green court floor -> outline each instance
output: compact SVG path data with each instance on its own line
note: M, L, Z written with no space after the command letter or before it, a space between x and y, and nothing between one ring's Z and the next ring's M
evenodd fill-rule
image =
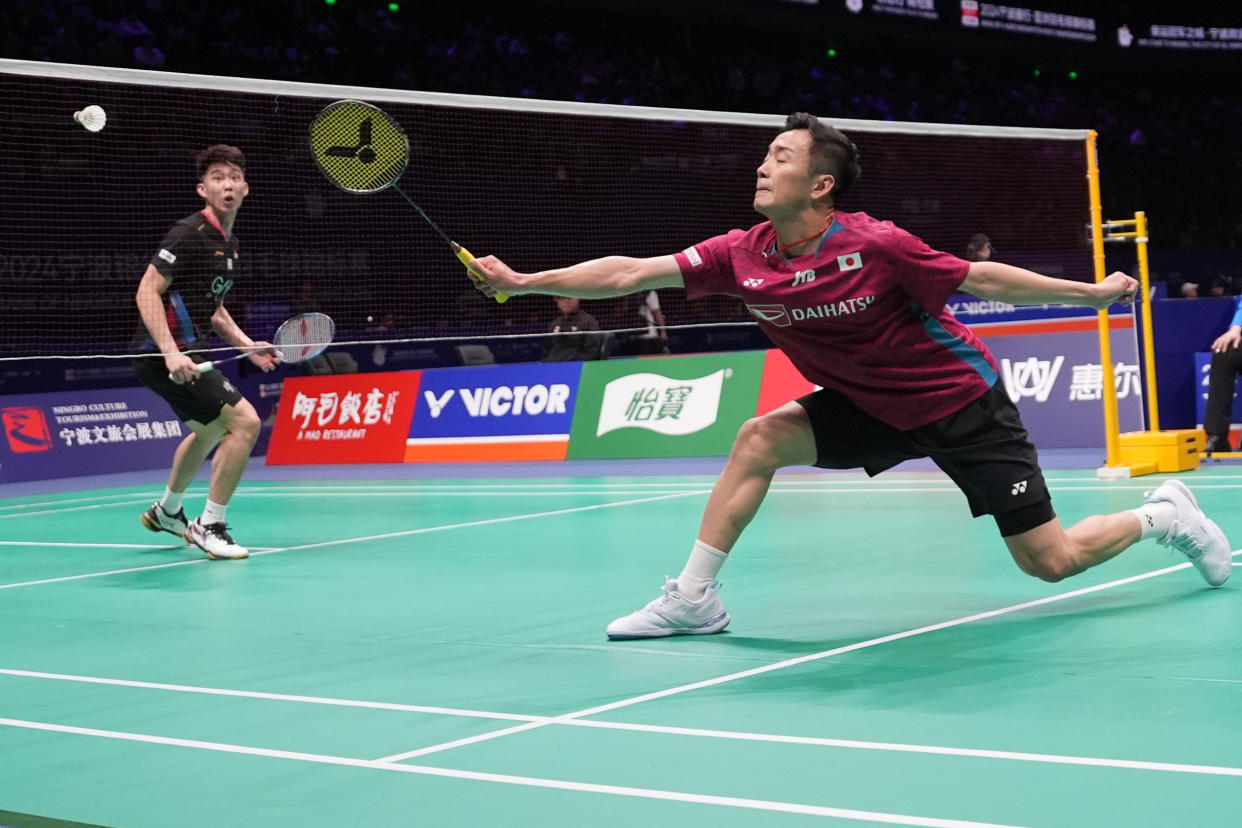
M1186 562L1150 541L1079 577L1049 585L1019 573L989 519L972 521L962 495L938 472L881 475L784 473L721 575L733 623L724 635L608 643L603 626L657 596L663 575L679 572L714 478L698 475L433 480L263 481L244 484L228 513L236 538L257 552L245 562L210 561L169 535L151 535L137 519L158 491L134 486L0 499L0 825L207 826L777 826L822 822L944 826L1235 826L1242 823L1242 580L1209 590ZM1062 521L1134 507L1157 480L1096 481L1093 471L1048 472ZM1242 469L1218 465L1181 475L1237 546L1242 536ZM197 512L206 489L195 484L186 511Z

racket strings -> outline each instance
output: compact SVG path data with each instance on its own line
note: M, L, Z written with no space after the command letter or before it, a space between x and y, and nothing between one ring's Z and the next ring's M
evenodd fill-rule
M331 344L335 334L335 326L331 318L323 314L306 314L286 321L276 332L273 338L273 344L285 362L301 362L316 356Z
M393 185L405 171L409 154L408 138L398 124L381 109L359 101L346 100L335 103L320 113L311 126L311 148L317 164L326 177L337 186L350 192L363 193L376 192Z

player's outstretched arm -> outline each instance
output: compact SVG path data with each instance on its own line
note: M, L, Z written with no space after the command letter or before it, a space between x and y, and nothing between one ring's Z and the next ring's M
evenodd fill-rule
M646 258L611 256L584 262L569 267L526 274L514 271L494 255L473 259L470 265L477 289L489 296L501 292L511 295L533 293L592 299L615 297L643 290L671 287L683 287L682 274L673 255Z
M1072 304L1104 309L1116 302L1127 304L1133 303L1138 287L1138 281L1118 270L1098 283L1088 283L1050 277L1031 271L997 262L975 262L970 265L967 277L960 286L963 291L979 297L1020 305L1041 304Z

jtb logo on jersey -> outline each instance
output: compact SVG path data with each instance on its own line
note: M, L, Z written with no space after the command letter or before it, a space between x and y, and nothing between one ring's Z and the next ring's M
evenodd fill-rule
M794 287L812 282L816 279L816 274L813 268L796 272L792 285Z

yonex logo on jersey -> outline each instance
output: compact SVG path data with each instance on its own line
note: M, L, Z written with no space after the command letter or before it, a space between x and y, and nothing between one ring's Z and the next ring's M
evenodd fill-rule
M703 259L694 246L692 246L683 251L690 263L692 267L700 267L703 263Z
M741 284L745 287L753 288L757 288L763 285L765 279L755 278L748 278L743 280Z
M1024 480L1014 484L1011 491L1011 495L1016 496L1020 494L1025 493L1027 489L1028 481Z
M838 266L841 271L849 271L861 268L863 263L860 252L855 252L836 257Z
M791 286L795 287L802 284L806 284L814 281L816 277L815 271L812 269L808 269L796 272Z
M783 304L760 305L747 305L747 309L760 320L779 327L789 327L792 323L787 309Z
M171 264L175 263L177 256L167 249L161 249L158 254L158 258L159 258Z

